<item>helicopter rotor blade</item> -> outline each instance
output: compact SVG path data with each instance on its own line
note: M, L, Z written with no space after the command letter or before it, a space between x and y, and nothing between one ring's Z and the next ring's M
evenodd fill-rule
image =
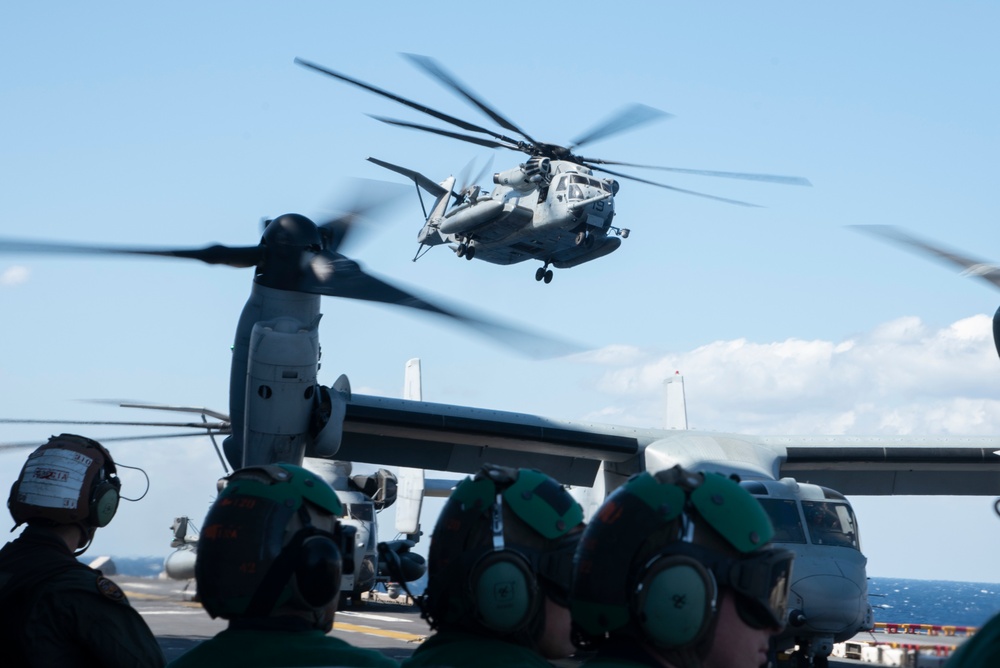
M746 207L761 208L760 205L738 200L720 197L669 185L614 171L591 164L586 164L586 166L594 170L599 171L635 181L681 193Z
M323 221L317 223L317 227L324 239L326 249L336 252L349 236L354 236L360 227L367 223L375 223L377 215L397 203L402 197L410 192L409 188L399 184L376 180L355 178L350 180L351 187L342 189L352 193L350 200L343 204L335 204L328 207L339 212Z
M690 169L647 165L591 158L581 158L582 161L595 164L611 165L649 169L694 175L757 181L790 185L813 186L807 178L791 176L721 171Z
M238 247L230 247L216 244L199 249L147 249L79 244L56 243L36 240L20 240L0 238L0 253L35 254L117 255L151 256L190 259L198 260L208 264L220 264L238 268L255 267L259 262L262 254L260 246Z
M512 139L488 129L452 116L382 89L306 60L299 58L295 58L295 63L389 99L468 131L482 133L503 141L518 144L517 140Z
M414 54L405 53L401 54L431 76L451 89L470 102L502 127L518 134L526 139L533 145L538 145L537 141L520 128L478 97L466 86L461 83L434 60L428 57Z
M636 103L629 106L613 115L587 132L572 140L569 148L574 149L588 143L594 142L656 120L673 118L674 115L645 105Z
M963 270L962 275L978 278L989 283L995 287L1000 289L1000 265L982 261L925 241L894 226L882 225L853 225L848 226L858 231L883 238L930 256Z
M121 442L186 438L212 436L212 432L191 432L187 433L142 435L110 437L105 437L97 439L100 443L105 444L111 442ZM24 441L22 442L0 443L0 450L8 450L30 448L37 448L43 441ZM215 432L219 434L227 434L230 432Z
M16 419L0 418L0 424L49 424L82 425L127 426L160 427L194 428L198 429L229 432L229 422L160 422L138 421L102 421L80 420L28 419Z
M371 118L387 124L419 130L432 133L475 144L489 148L504 148L517 151L524 150L519 146L512 143L504 143L488 139L453 132L429 126L368 114Z
M402 288L367 273L356 262L336 253L323 252L316 255L309 264L310 270L300 280L297 290L302 292L390 304L422 311L454 320L518 352L537 359L541 359L566 355L583 351L580 346L471 314L468 310L455 307L445 307L424 299Z

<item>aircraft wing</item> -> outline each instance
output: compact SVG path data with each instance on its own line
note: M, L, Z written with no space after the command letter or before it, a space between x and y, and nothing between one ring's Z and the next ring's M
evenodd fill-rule
M763 443L780 447L786 451L786 460L781 469L781 475L830 487L848 495L982 495L995 496L1000 493L1000 437L986 436L893 436L871 437L831 436L771 436L757 438Z
M355 394L347 406L339 459L471 474L487 463L540 469L568 485L593 486L603 463L604 473L622 479L641 470L658 470L678 463L688 467L737 473L746 478L773 478L788 477L831 487L847 495L1000 495L1000 437L950 437L758 436L675 429L643 429L612 425L561 421L520 413Z

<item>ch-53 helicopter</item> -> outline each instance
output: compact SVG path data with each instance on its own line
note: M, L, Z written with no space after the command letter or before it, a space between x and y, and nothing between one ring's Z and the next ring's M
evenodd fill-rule
M525 153L529 158L516 167L493 174L493 192L486 192L476 183L479 179L457 181L453 175L438 183L414 170L371 157L369 161L411 179L416 186L426 221L417 235L418 247L414 262L433 246L449 244L458 257L475 258L505 266L533 259L543 263L535 272L535 280L550 283L554 275L550 267L569 268L603 257L617 250L630 230L613 225L619 182L594 172L745 207L756 205L672 186L608 169L605 165L661 170L678 173L810 186L809 180L799 177L652 166L587 157L576 152L586 145L670 114L635 103L572 140L567 146L538 141L492 107L431 58L404 53L409 60L477 108L515 138L451 116L299 57L295 62L313 70L387 98L474 134L467 134L376 116L381 122L437 134L489 148L501 148ZM437 199L428 211L419 192L421 188Z

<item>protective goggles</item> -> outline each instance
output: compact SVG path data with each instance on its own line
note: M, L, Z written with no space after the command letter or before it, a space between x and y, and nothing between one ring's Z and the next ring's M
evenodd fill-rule
M782 628L786 625L787 605L794 554L786 549L772 548L754 552L741 558L714 565L712 569L720 586L726 586L736 594L736 609L743 622L754 629Z

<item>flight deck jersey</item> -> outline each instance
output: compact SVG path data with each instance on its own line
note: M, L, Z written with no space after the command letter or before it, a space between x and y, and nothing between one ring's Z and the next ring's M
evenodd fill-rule
M0 549L0 644L4 649L4 665L62 667L105 666L115 668L161 668L166 662L154 636L139 613L130 605L123 591L111 580L77 560L59 537L43 528L28 526L20 536Z

